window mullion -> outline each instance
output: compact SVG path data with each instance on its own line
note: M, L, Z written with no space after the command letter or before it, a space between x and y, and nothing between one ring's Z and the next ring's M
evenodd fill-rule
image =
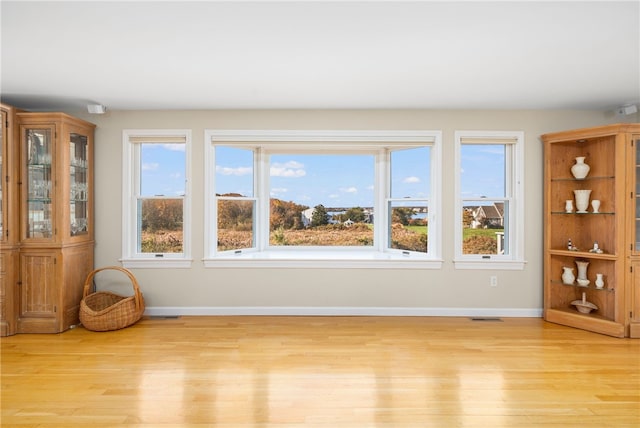
M390 189L390 150L381 150L376 155L376 166L375 170L376 178L375 183L376 189L376 193L374 209L374 246L377 251L383 251L389 247L389 238L388 221L389 215L388 211L389 207L388 200Z
M270 230L269 223L270 196L269 192L270 186L269 168L270 156L261 148L256 148L254 157L255 169L256 173L254 176L254 187L257 198L257 203L258 209L256 215L254 228L256 235L256 247L259 251L263 251L268 247L269 241L269 234Z

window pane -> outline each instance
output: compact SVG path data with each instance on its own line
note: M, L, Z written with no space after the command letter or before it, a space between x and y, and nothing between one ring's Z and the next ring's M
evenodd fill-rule
M502 144L461 144L461 197L466 198L495 197L506 197L506 191L505 172L506 166L505 161L506 145Z
M332 154L328 155L308 154L279 154L270 156L270 245L311 246L373 246L373 219L375 168L375 156L370 154L357 155L353 154Z
M509 254L508 241L509 228L507 223L509 203L504 201L463 201L463 213L462 217L463 239L463 254L470 254L505 255Z
M215 193L218 195L254 197L254 154L253 150L221 146L216 146L215 151Z
M427 253L428 243L428 203L424 201L389 201L390 223L389 227L390 233L390 248Z
M138 252L143 253L179 253L183 252L183 198L170 199L159 198L152 198L142 199L138 199L138 225L137 229L140 234L138 241Z
M391 198L429 198L430 188L430 147L420 147L408 149L391 151Z
M186 168L185 155L186 144L166 144L148 143L146 144L141 144L141 161L140 195L145 197L154 196L183 196L185 193L185 172Z
M241 199L219 199L217 203L218 224L217 237L217 251L223 251L236 250L250 248L254 247L254 232L253 232L255 221L255 200Z

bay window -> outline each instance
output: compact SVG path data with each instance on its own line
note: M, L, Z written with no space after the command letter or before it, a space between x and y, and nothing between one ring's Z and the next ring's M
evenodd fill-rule
M429 131L220 131L210 130L205 133L206 151L205 266L239 266L387 267L402 266L420 268L441 266L441 236L438 224L440 209L439 193L440 133Z

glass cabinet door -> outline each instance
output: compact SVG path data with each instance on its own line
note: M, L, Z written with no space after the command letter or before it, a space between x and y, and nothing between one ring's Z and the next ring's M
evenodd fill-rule
M4 155L6 149L5 145L6 141L5 135L7 130L5 126L7 122L7 115L3 110L1 113L1 118L2 122L0 136L0 241L4 241L5 231L5 221L4 219L6 212L5 206L6 202L6 192L3 186L5 181L4 178L5 174Z
M635 232L634 239L635 237L634 252L636 253L640 253L640 136L634 136L634 145L635 153L633 157L634 158L635 174L635 211L634 215L635 223Z
M53 146L52 137L53 133L51 128L26 128L25 133L26 149L26 181L23 185L27 196L26 238L51 238L53 231L52 217L53 213L52 162Z
M70 152L70 182L70 232L71 236L83 235L88 233L88 226L87 222L88 212L89 191L88 180L88 137L75 133L71 133L69 142Z

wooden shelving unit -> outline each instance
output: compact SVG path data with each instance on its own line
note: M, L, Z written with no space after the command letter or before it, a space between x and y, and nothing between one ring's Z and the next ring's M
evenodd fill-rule
M9 125L3 128L2 151L3 196L2 201L3 228L1 284L1 335L20 333L58 333L79 322L78 313L85 279L93 269L94 259L93 166L93 138L95 125L62 113L34 113L15 111L3 105L3 118L11 118Z
M635 182L628 165L630 157L636 158L635 143L640 133L640 124L618 124L542 135L545 164L544 181L544 317L548 321L618 337L632 336L631 320L640 316L633 313L634 304L637 310L640 293L630 294L633 289L629 273L633 245L630 239L638 234L629 229L640 223L627 220L636 216L630 208L637 206ZM589 261L587 272L588 286L562 283L563 267L573 268L577 275L576 261ZM590 203L587 212L576 212L574 190L591 190L590 201L597 199L601 201L600 209L595 213ZM573 177L571 169L578 157L583 157L590 168L588 175L582 179ZM583 293L587 301L596 305L597 309L587 314L579 312L571 302L582 299ZM603 275L605 283L603 288L594 287L596 272ZM566 212L565 205L567 200L574 200L573 212ZM596 242L602 253L593 252ZM569 249L569 239L575 248ZM640 248L635 248L637 257Z

